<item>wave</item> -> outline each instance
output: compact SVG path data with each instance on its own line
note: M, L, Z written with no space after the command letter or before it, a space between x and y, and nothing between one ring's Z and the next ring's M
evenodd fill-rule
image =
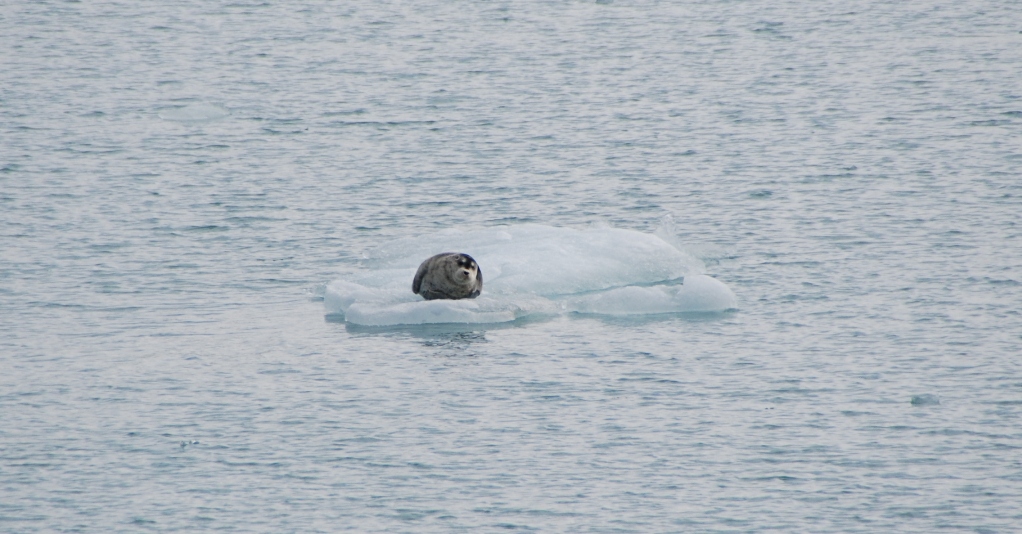
M606 227L577 229L526 224L465 231L454 229L423 236L404 238L379 245L368 254L362 269L327 285L324 300L328 314L343 315L345 322L365 326L385 326L451 323L503 323L534 316L567 314L634 315L698 312L720 312L737 307L737 298L725 284L705 274L702 261L669 242L673 240L662 231L658 235ZM469 253L480 264L484 279L483 294L474 300L425 300L411 292L411 281L420 262L434 254L449 251Z

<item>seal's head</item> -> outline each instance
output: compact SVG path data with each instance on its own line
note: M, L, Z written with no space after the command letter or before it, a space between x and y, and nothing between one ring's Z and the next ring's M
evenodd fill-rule
M455 258L454 266L455 270L453 278L464 283L470 284L474 284L478 276L479 269L475 260L470 256L466 254L458 254Z

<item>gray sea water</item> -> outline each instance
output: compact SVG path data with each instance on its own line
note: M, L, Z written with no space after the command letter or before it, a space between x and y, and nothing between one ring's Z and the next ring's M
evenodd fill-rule
M7 532L938 532L1022 532L1022 5L1014 1L569 1L121 2L12 2L0 3L0 531ZM738 297L734 310L697 314L560 314L497 324L363 327L327 313L322 297L328 283L374 267L363 258L394 240L529 224L571 229L610 228L670 236Z

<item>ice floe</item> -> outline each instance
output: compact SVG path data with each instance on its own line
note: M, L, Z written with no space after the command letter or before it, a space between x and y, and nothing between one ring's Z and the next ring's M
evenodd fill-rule
M524 317L570 313L610 315L635 315L694 312L719 312L737 307L737 299L727 285L703 273L705 268L702 262L660 235L603 227L577 229L527 224L465 231L454 230L390 241L371 250L360 269L328 284L323 298L328 314L343 315L345 322L367 326L386 326L449 323L497 323L513 321ZM426 301L411 292L411 281L420 262L434 254L449 251L468 253L479 262L484 278L483 294L476 299Z

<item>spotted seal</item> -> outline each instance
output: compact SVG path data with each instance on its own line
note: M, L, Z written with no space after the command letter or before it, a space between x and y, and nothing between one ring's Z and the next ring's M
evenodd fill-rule
M483 282L482 272L477 263L471 256L461 253L452 253L448 252L435 255L422 262L415 275L412 285L412 291L427 300L442 299L454 299L475 298L481 293Z

